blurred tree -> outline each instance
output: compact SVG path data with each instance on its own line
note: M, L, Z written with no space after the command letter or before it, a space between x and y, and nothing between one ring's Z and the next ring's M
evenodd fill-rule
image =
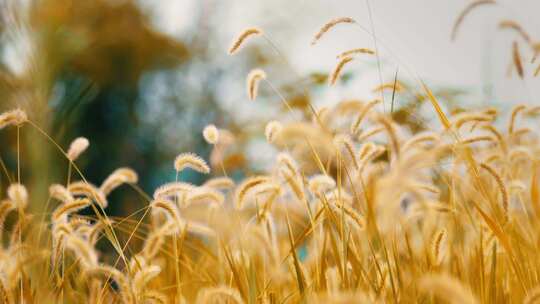
M117 1L35 0L27 7L20 5L7 6L12 12L13 20L5 20L14 23L9 28L19 37L23 37L31 42L31 51L23 75L14 75L6 71L0 81L2 94L9 98L8 105L2 107L22 106L30 112L31 117L64 147L69 146L70 141L77 136L85 136L90 139L92 147L82 159L88 180L98 183L119 165L129 165L141 170L144 184L145 169L156 164L159 155L154 155L156 142L144 143L151 146L142 149L135 132L138 123L135 113L136 105L139 100L139 80L144 73L160 69L168 69L176 67L188 58L187 48L181 43L152 29L148 22L148 18L133 1ZM38 147L25 154L32 159L24 166L29 172L46 171L56 183L66 167L56 156L48 157L52 150L50 145L34 134L28 137L28 147ZM47 181L36 181L36 176L32 179L35 186L46 185ZM13 164L13 153L5 157ZM139 161L134 161L139 152L143 152Z

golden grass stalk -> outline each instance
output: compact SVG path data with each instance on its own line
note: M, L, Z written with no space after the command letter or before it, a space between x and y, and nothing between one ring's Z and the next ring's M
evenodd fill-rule
M83 137L78 137L71 143L67 153L68 157L69 160L73 162L74 161L89 147L89 142L87 138Z
M177 172L180 172L187 168L189 168L195 171L206 174L210 173L210 168L207 164L205 160L193 153L180 153L176 158L174 162L174 167Z
M257 96L258 90L258 85L260 81L266 79L266 73L261 69L254 69L249 72L249 73L246 79L247 94L250 100L255 100Z
M526 42L530 44L531 42L531 38L528 33L524 30L522 26L516 22L512 20L502 20L499 24L499 29L510 29L518 33Z
M25 186L17 183L15 184L11 184L8 188L7 193L8 197L18 209L25 209L28 204L28 193Z
M506 188L504 180L502 178L497 172L491 165L484 163L480 163L480 167L486 170L495 180L498 186L501 195L503 212L506 220L508 217L508 211L509 205L508 196L508 192Z
M295 176L299 173L299 169L298 165L291 155L290 154L285 152L281 152L276 156L277 164L281 167L279 168L284 168L287 172L288 173L294 176Z
M244 200L251 189L261 184L266 183L270 181L269 177L265 176L255 176L248 178L241 183L237 188L235 192L235 204L238 209L241 209L243 206Z
M16 109L14 110L8 111L1 114L0 115L0 130L6 127L11 125L15 126L19 126L28 120L26 113L22 110L20 109Z
M188 194L187 199L187 203L190 204L202 202L209 202L213 204L222 205L225 199L223 195L218 191L211 188L202 186L203 187L198 187Z
M472 292L462 285L459 280L446 274L426 274L419 280L419 289L426 293L431 293L440 299L443 299L452 304L474 304L478 302Z
M438 263L441 257L440 254L442 242L446 235L446 230L444 229L440 229L434 236L431 243L431 253L434 263Z
M469 123L489 122L493 120L493 117L489 115L482 113L464 113L459 115L451 122L453 127L457 130L459 130L464 124Z
M350 129L351 134L355 134L359 131L361 123L362 123L364 119L370 111L371 110L372 110L374 106L381 102L379 99L376 99L371 101L364 106L351 126Z
M339 17L341 18L336 18L331 20L322 26L319 30L315 35L311 43L311 45L315 45L323 36L326 33L331 29L337 25L340 24L355 23L355 20L349 17Z
M152 201L150 205L153 210L160 210L165 213L170 220L177 225L178 228L181 228L182 226L183 221L178 210L177 206L171 201L160 199Z
M420 133L415 135L409 139L403 144L402 149L404 151L413 148L422 143L429 142L436 142L440 140L440 136L436 133L432 132L427 132L425 133Z
M189 183L183 182L170 182L172 183L167 183L159 187L154 191L153 198L156 199L161 199L170 198L191 192L195 187L194 185Z
M495 140L495 138L491 136L487 135L480 135L478 136L474 136L466 138L465 138L459 142L462 144L471 144L481 142L494 142Z
M74 199L73 195L69 192L67 188L66 188L62 185L58 184L54 184L49 187L49 193L51 197L63 203L68 203L74 200Z
M514 133L515 126L515 122L519 113L525 110L527 106L523 105L516 105L512 110L510 118L508 125L508 134L510 134L510 135Z
M142 295L142 300L146 302L161 304L166 304L168 303L168 299L165 294L162 293L154 290L147 290L149 291L145 291ZM178 301L178 303L182 304L186 302Z
M376 52L372 50L367 48L354 48L356 49L351 49L343 52L336 56L337 59L341 59L345 57L349 57L352 55L359 54L363 54L374 55L375 53Z
M313 176L309 179L308 184L308 188L313 194L318 196L321 195L326 192L335 188L336 184L335 180L331 177L327 175L323 174L319 174L314 176Z
M384 83L380 85L379 85L372 90L372 92L377 93L383 92L383 91L400 92L404 91L407 87L402 83L401 82L397 80L389 83Z
M4 200L0 201L0 231L3 231L4 222L7 215L12 211L16 209L16 206L9 200Z
M518 74L520 78L523 78L524 76L524 71L520 53L519 48L517 41L514 41L512 45L512 52L514 67L515 65Z
M340 215L342 211L346 217L347 221L352 224L352 228L353 227L358 231L364 230L366 226L366 222L365 220L358 212L344 204L336 204L336 206L331 206L332 209L334 213L338 216Z
M263 31L257 28L248 28L238 35L238 36L233 42L228 52L230 56L231 55L235 54L249 37L253 36L262 35Z
M496 0L475 0L465 7L463 11L460 13L453 26L451 36L451 40L453 41L456 39L458 31L466 16L472 12L475 9L482 6L496 4Z
M119 168L109 175L105 180L100 187L100 191L106 196L107 196L115 189L123 184L136 184L138 181L138 176L136 172L130 168Z
M287 183L297 199L302 202L305 198L305 194L303 185L301 181L298 180L300 179L290 173L283 173L286 183Z
M67 235L66 242L66 248L71 250L78 257L81 264L85 269L89 269L98 265L98 259L97 254L94 248L86 241L79 237L72 235Z
M213 303L217 301L220 302L225 300L230 303L243 304L245 303L241 295L238 290L225 286L215 287L207 288L203 289L198 292L198 295L195 303L200 304Z
M356 169L359 169L358 162L356 158L356 150L354 146L353 142L349 136L345 135L336 136L334 140L339 150L340 149L344 148L344 149L349 157L353 164Z
M393 124L391 120L387 117L383 115L380 115L377 120L385 129L388 136L390 140L390 145L395 158L399 157L400 151L400 142L397 133Z
M372 137L385 131L386 130L385 127L381 126L377 126L379 127L375 127L368 129L361 133L357 137L358 142L364 142L371 138Z
M212 144L214 145L218 143L219 139L219 131L216 127L215 125L211 124L209 125L207 125L203 130L203 137L207 143Z
M209 179L209 180L205 182L203 186L210 188L212 188L218 190L227 190L231 189L235 187L235 181L228 177L217 177L215 178Z
M165 242L165 235L161 228L159 230L151 232L144 240L143 249L142 247L141 254L147 259L153 259L160 251Z
M123 273L112 267L105 265L96 265L86 270L85 275L88 276L102 275L106 277L111 278L116 281L119 287L120 292L119 292L121 299L122 303L129 304L134 304L135 300L133 295L131 289L129 281Z
M151 280L155 278L159 275L161 271L161 267L160 267L156 265L148 265L137 271L133 278L132 283L134 291L143 292L146 287Z
M74 196L83 196L88 198L94 201L100 205L103 209L107 207L108 202L105 196L101 190L92 184L82 181L77 181L79 182L74 182L68 185L68 191Z
M57 209L53 212L52 217L53 222L66 222L69 214L76 212L90 206L91 202L89 199L85 198L81 199L77 199L65 204L63 204L56 208Z
M268 143L272 143L274 142L276 137L283 128L282 124L280 122L273 120L275 121L271 121L266 125L265 130L265 135L268 142Z
M338 63L335 67L331 74L329 76L329 85L331 86L335 85L335 84L341 73L341 72L346 64L352 61L354 59L351 57L343 57Z
M4 278L0 278L0 298L2 301L2 303L10 304L14 304L16 302L15 301L12 294L9 290L6 283L4 282Z

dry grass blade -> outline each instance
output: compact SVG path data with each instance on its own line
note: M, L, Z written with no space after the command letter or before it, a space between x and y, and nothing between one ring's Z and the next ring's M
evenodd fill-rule
M198 172L206 174L210 173L210 168L207 164L205 160L193 153L182 153L177 156L174 162L174 167L177 172L180 172L185 169L189 168Z
M300 266L300 263L298 257L296 253L294 239L291 228L290 222L288 216L287 217L287 226L290 245L291 254L293 258L294 270L295 268L296 275L296 279L298 286L299 291L302 297L304 297L305 290L306 286L305 280L305 276Z
M11 125L15 126L19 126L28 120L26 113L20 109L16 109L11 111L10 111L0 114L0 130L6 127Z
M339 17L341 18L336 18L331 20L322 26L318 32L315 35L311 43L311 45L315 45L323 36L327 32L334 27L339 24L348 23L355 23L355 20L349 17Z
M442 242L445 237L446 233L446 229L440 229L434 236L432 240L431 247L431 254L433 258L434 263L438 263L438 262L441 257L440 252L441 254L441 248Z
M78 199L63 205L59 207L53 212L52 219L55 223L58 222L63 222L67 221L67 216L72 213L76 212L90 206L91 202L89 199L83 198L85 199Z
M442 110L437 100L431 91L425 84L426 83L422 83L424 89L427 94L429 99L437 114L441 122L446 129L450 129L451 125L447 117Z
M358 54L362 54L375 55L375 51L372 50L367 48L356 48L354 49L348 50L341 53L335 58L340 59L341 59L345 57L349 57L352 55Z
M509 29L513 30L519 34L526 42L530 44L531 43L531 39L528 33L516 22L512 20L502 20L499 24L499 29Z
M523 78L524 76L524 71L518 44L516 41L514 41L512 47L512 52L514 67L515 65L518 74L520 78Z
M125 183L130 184L136 184L138 181L138 177L137 173L133 170L129 168L121 168L116 170L108 176L106 180L104 181L100 187L101 192L106 196L107 196L115 189Z
M509 218L508 217L508 210L509 206L508 197L508 193L506 188L505 183L501 176L497 173L495 169L488 164L484 163L480 164L480 166L488 172L495 180L498 186L501 193L502 201L502 205L504 213L505 219Z
M229 49L229 55L234 55L249 37L254 36L261 35L262 33L261 29L255 28L249 28L240 33L239 35L233 42L230 48Z
M335 85L336 82L340 76L341 73L345 65L353 60L353 58L351 57L343 57L338 63L332 72L329 76L329 85L331 86Z
M476 0L467 5L464 10L460 13L453 26L451 36L451 40L453 41L456 39L458 31L466 16L472 11L478 7L488 5L496 4L496 0Z
M380 100L376 99L375 99L364 106L351 126L350 130L351 134L355 134L359 131L360 127L361 124L364 119L373 108L375 106L381 102Z
M258 85L260 81L266 79L266 74L263 70L259 69L253 69L248 75L246 81L247 93L250 100L255 100L257 96L258 90Z
M89 147L89 142L87 138L83 137L78 137L71 143L67 153L68 157L69 160L73 162L74 161Z

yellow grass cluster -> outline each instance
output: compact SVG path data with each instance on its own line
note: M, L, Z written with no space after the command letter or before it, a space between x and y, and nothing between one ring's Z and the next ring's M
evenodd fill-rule
M137 174L129 168L117 169L98 187L83 179L50 186L50 198L57 206L49 213L33 217L25 211L32 194L20 183L12 183L0 205L1 223L12 213L14 219L3 230L8 244L1 249L0 276L1 297L6 304L24 301L31 303L78 302L83 298L91 303L279 303L284 302L337 303L429 302L443 300L455 303L533 302L538 295L540 265L537 258L540 236L539 134L521 125L540 113L537 107L517 106L508 117L500 117L493 109L462 112L446 118L448 127L411 135L387 115L376 110L374 102L346 101L351 111L343 111L344 103L328 108L321 120L325 128L312 120L289 123L271 122L269 141L280 150L272 169L263 175L249 177L239 183L218 174L201 186L177 181L158 187L152 197L141 195L148 202L139 219L106 217L107 195L125 183L136 189ZM183 153L176 159L173 170L191 169L209 173L207 163L195 154ZM97 246L98 242L111 244L118 259L106 262ZM79 210L92 207L96 216L77 215ZM37 126L14 120L12 125L22 129ZM495 121L508 120L505 128L496 128ZM382 130L371 136L362 136L374 128Z

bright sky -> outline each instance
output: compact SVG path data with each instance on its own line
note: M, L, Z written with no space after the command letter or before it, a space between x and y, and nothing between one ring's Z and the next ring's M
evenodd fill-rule
M474 89L476 99L484 102L503 104L519 102L539 103L540 91L540 77L531 77L536 66L530 64L531 52L514 32L497 30L498 23L504 19L511 19L521 24L530 35L540 41L540 20L537 15L540 10L540 0L499 0L497 5L480 7L468 15L462 25L456 41L450 42L451 27L460 12L471 0L369 0L376 34L380 38L379 52L383 57L383 74L385 80L391 81L399 60L400 76L412 78L415 73L430 84L452 85ZM233 0L221 1L183 0L162 0L158 2L143 0L158 8L160 16L159 24L169 33L180 34L193 29L193 19L208 11L207 7L214 7L213 16L217 16L215 26L219 27L220 39L217 43L225 50L234 36L245 28L253 26L261 27L276 43L297 71L304 74L316 70L331 70L336 63L335 55L344 50L359 47L374 47L372 38L358 27L345 26L337 27L323 39L319 45L311 47L309 42L319 27L332 18L346 16L354 18L363 28L372 29L366 0L350 0L346 1L326 0L314 1L302 0L298 1L284 0L262 1ZM359 94L364 95L380 81L376 72L358 78L362 85L353 85L344 89L331 91L323 96L333 98ZM527 78L523 80L518 79L514 70L512 77L506 77L511 60L511 45L516 38L520 43ZM355 71L366 69L366 61L355 64L351 64L349 68ZM492 94L486 95L481 89L492 87Z

